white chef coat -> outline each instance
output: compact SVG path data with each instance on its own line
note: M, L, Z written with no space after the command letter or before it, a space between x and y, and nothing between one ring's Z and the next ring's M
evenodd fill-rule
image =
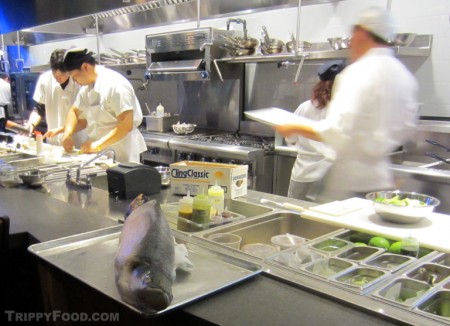
M389 169L389 160L387 155L407 140L415 129L418 106L417 99L418 86L414 77L400 61L394 57L393 50L386 48L376 48L371 50L358 60L349 66L340 74L336 78L332 97L326 119L319 121L313 129L336 151L336 159L329 173L326 186L329 191L336 191L367 192L375 190L394 188L393 176Z
M10 104L11 104L11 88L10 84L6 81L4 79L0 78L0 106L4 106Z
M63 126L65 124L66 116L74 102L80 88L80 86L71 79L73 78L69 78L69 82L63 90L61 86L53 76L52 71L50 70L40 75L34 92L33 99L37 102L45 105L45 117L47 124L49 130ZM84 142L87 140L87 132L81 131L74 134L74 141L77 148ZM60 146L63 134L62 133L55 137L46 139L51 144Z
M141 124L143 117L140 105L130 82L120 74L103 66L96 65L96 69L97 77L95 83L88 85L82 87L75 101L74 105L81 113L80 118L87 120L87 130L90 140L95 141L99 139L116 127L117 123L117 116L126 111L133 110L134 127L123 139L108 147L115 150L116 154L116 159L120 162L140 162L140 153L147 150L146 144L144 139L137 127Z
M313 182L321 179L329 169L334 159L334 153L328 145L322 142L311 140L302 136L294 136L286 138L287 143L294 143L298 153L292 169L291 180L298 182ZM299 106L294 113L295 114L317 121L325 118L327 112L327 108L320 109L314 106L314 105L310 99Z

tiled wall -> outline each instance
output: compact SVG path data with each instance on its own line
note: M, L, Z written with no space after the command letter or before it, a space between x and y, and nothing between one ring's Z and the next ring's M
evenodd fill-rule
M433 48L429 58L401 58L414 74L420 83L419 101L422 103L420 115L450 117L450 0L391 0L391 10L398 24L398 31L425 34L433 34ZM248 65L248 79L253 82L248 87L246 97L246 108L253 108L275 106L293 110L304 100L308 98L312 85L317 81L316 71L319 66L309 63L303 68L298 85L293 84L296 67L277 68L276 64L268 64ZM314 42L326 42L326 38L349 35L352 22L359 11L370 5L387 6L388 0L347 0L336 3L307 6L301 8L300 40ZM271 37L287 41L291 32L296 32L297 24L297 7L266 12L239 16L246 19L250 36L260 38L261 26L266 25ZM106 35L101 36L100 51L110 53L110 47L123 52L129 49L143 49L145 45L145 35L158 32L196 27L196 23L181 24ZM33 65L41 65L47 63L52 50L58 47L66 48L74 46L83 47L96 51L97 47L95 37L86 38L33 46L30 49ZM212 26L222 28L226 26L226 18L202 21L200 26ZM240 29L241 25L234 26Z

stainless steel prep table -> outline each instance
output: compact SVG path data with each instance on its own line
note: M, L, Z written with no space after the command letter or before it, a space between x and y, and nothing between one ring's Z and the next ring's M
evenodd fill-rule
M158 317L156 323L166 324L175 321L180 321L210 324L237 325L295 324L314 325L329 323L334 324L354 324L365 323L365 325L396 324L395 320L387 320L381 315L375 315L359 310L348 304L332 298L328 298L297 286L293 286L265 275L259 275L251 279L201 300L190 304L166 315ZM45 194L24 188L10 189L1 189L0 190L0 214L7 214L11 217L12 223L11 234L26 232L41 242L111 226L118 225L115 221L97 213L55 199ZM54 270L52 275L56 275L60 280L65 277L63 284L74 284L73 289L83 289L83 294L93 296L92 301L98 303L108 302L106 296L69 277L60 271ZM122 309L124 318L137 318L134 314L118 304L113 309ZM178 199L170 194L170 187L156 196L157 198ZM261 193L250 191L249 196L258 197ZM149 320L142 320L138 319L133 322L147 324ZM115 200L109 197L104 203L108 203ZM131 324L126 320L121 320L123 324ZM104 195L108 197L105 190Z

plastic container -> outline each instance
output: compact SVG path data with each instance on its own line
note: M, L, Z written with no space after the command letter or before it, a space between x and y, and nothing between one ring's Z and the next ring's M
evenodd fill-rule
M160 102L157 107L156 110L156 116L162 118L160 117L164 117L164 106L160 103L162 102Z
M261 243L250 243L252 244L247 244L243 246L242 247L242 251L251 255L264 258L274 254L278 252L277 248L275 246L267 244Z
M190 225L189 221L192 221L193 203L194 198L190 196L189 191L188 194L181 199L179 200L178 207L178 212L177 229L181 231L190 231L191 226Z
M208 189L208 196L210 200L211 204L211 216L221 215L224 210L224 189L220 186L219 186L216 181L215 185Z
M37 131L35 132L36 142L36 155L38 155L42 154L43 148L43 136L41 132Z
M14 166L7 164L2 164L4 165L0 165L0 184L1 186L6 188L15 187L19 185L20 184L20 180L17 173L17 168Z
M208 239L217 243L236 249L240 249L240 245L242 240L241 236L235 234L227 233L217 233L209 236Z
M211 204L208 196L203 194L198 194L200 195L195 196L193 200L193 204L192 219L193 222L198 224L199 226L193 224L190 226L194 229L190 231L198 231L207 229L209 225L210 219Z
M281 250L286 249L292 247L301 245L306 242L306 239L292 234L286 233L287 234L282 234L274 236L271 239L271 243L276 246Z

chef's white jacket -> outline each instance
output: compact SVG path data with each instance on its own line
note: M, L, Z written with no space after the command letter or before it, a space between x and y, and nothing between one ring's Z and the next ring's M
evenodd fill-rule
M3 79L0 78L0 106L4 106L12 103L11 98L11 88L10 83L9 83Z
M92 141L96 141L108 133L117 126L117 117L122 113L126 111L133 110L133 115L134 125L132 130L123 138L109 147L115 150L116 154L116 159L120 162L140 162L140 153L148 149L143 136L137 128L141 124L143 117L140 105L134 91L133 87L127 79L119 73L105 67L97 65L95 67L97 75L95 83L88 85L82 87L75 101L74 105L81 113L80 118L87 120L87 130L89 137Z
M315 141L301 136L292 136L285 139L289 143L293 143L297 150L297 157L292 169L291 180L298 182L313 182L322 179L323 177L330 167L334 158L334 153L327 144L319 141ZM314 106L310 99L299 106L294 113L295 114L317 121L326 118L327 107L320 109Z
M371 50L337 76L334 86L332 99L330 103L326 119L319 121L313 129L336 151L336 160L329 173L327 188L338 191L366 192L376 190L394 188L393 176L389 169L389 159L387 155L408 139L415 128L418 107L417 96L418 86L414 77L402 63L394 57L393 50L386 48L376 48Z
M74 102L80 88L81 87L70 78L67 85L64 90L52 74L52 70L45 72L39 76L33 97L33 99L37 102L45 105L45 117L47 124L49 130L63 126L64 126L67 114ZM79 147L82 143L87 140L87 133L81 131L74 134L75 147ZM46 139L50 144L57 145L61 145L62 138L63 134L62 133L55 137Z

